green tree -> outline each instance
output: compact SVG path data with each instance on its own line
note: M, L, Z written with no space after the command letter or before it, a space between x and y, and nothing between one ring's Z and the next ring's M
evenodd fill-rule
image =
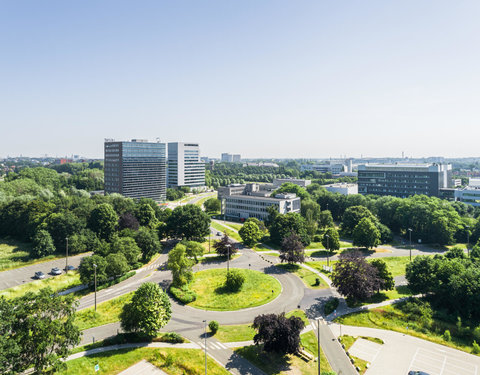
M102 203L92 210L88 222L90 229L97 233L99 237L103 239L110 240L114 233L119 219L118 216L111 205L107 203Z
M192 272L192 260L188 259L186 255L186 246L182 244L178 244L168 253L168 269L170 269L172 273L172 285L176 287L180 287L187 284L191 281L193 277Z
M206 200L203 205L204 205L206 212L219 212L221 209L221 203L219 199L215 198L210 198Z
M155 229L158 223L158 221L156 218L154 209L148 204L144 203L139 205L136 214L136 218L137 218L140 225L143 226L147 227L151 229Z
M263 237L263 233L255 222L251 221L248 221L244 223L244 224L240 229L238 233L242 239L242 240L246 245L250 247L254 245Z
M331 227L326 230L324 235L322 238L322 245L331 253L332 253L340 249L340 243L339 236L338 232L335 227Z
M328 210L323 210L319 215L319 220L318 218L319 227L322 228L333 227L334 225L334 223L332 215L330 211Z
M234 244L224 232L224 235L220 241L216 242L213 246L217 254L227 257L231 258L238 250Z
M188 204L186 205L176 207L168 218L167 221L168 232L175 237L185 238L189 240L202 239L210 233L210 217L197 206L195 205Z
M94 272L95 274L94 263L96 266L97 284L101 284L106 282L108 278L106 271L107 263L104 257L94 254L94 255L87 257L82 258L78 270L80 275L80 279L83 284L94 285Z
M84 225L80 219L74 214L68 211L63 212L51 213L46 219L44 224L39 227L42 229L46 229L50 234L54 242L57 251L65 251L66 242L66 238L72 235L81 231L84 227Z
M55 247L52 239L48 231L44 230L38 230L33 240L32 257L38 258L46 256L55 253Z
M145 263L150 260L153 256L161 251L161 244L155 231L149 229L145 227L141 227L135 234L135 240L137 244L141 251L142 257L142 261Z
M124 255L120 253L115 254L109 254L105 259L107 264L105 271L107 276L114 278L121 276L128 272L130 268L126 259Z
M202 256L204 251L204 248L201 243L194 241L183 241L182 244L186 246L186 255L189 257L193 257L196 264L198 261L198 257Z
M150 337L155 337L160 329L168 323L171 317L171 306L170 301L166 293L160 288L158 284L152 282L148 282L141 285L135 292L130 303L124 305L120 318L122 327L126 332L138 332L146 335Z
M270 227L270 235L272 242L280 246L283 240L283 239L293 233L297 234L302 242L304 246L308 246L311 240L307 232L305 219L301 215L297 213L289 213L277 216Z
M345 233L349 234L353 233L355 227L360 223L362 219L367 218L373 223L377 222L375 218L368 208L361 206L353 206L346 209L343 215L342 222L342 229Z
M130 266L135 266L138 262L141 254L142 254L141 250L133 238L129 237L116 237L112 245L111 251L115 253L119 253L124 255L127 261Z
M227 273L226 277L225 286L229 291L234 292L238 292L241 288L245 281L245 276L241 270L236 269L232 269Z
M380 244L380 232L372 221L368 218L363 218L357 225L353 231L353 245L368 248L372 248Z
M292 183L286 183L282 184L281 187L272 193L272 196L282 193L293 193L295 194L303 200L304 200L308 199L310 195L309 194L304 188Z
M381 259L375 259L371 261L370 260L370 264L376 268L378 276L382 281L383 279L383 289L386 290L393 290L395 286L395 282L392 274L388 269L386 262Z

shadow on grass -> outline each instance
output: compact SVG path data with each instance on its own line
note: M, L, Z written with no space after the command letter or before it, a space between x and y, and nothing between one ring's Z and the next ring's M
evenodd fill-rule
M287 356L274 353L267 353L261 350L261 346L252 345L252 346L241 347L235 350L235 354L230 358L230 362L226 364L226 369L233 368L234 359L238 361L238 357L247 359L251 363L269 375L273 375L278 374L284 371L289 371L291 368L290 360ZM248 374L253 372L251 371L246 371L248 372L239 371L243 374Z
M390 299L385 292L377 292L369 298L363 301L354 301L348 298L346 300L348 307L354 308L359 307L366 305L380 303L386 301ZM395 288L399 294L404 294L411 295L411 292L408 286L398 286ZM409 296L401 296L398 298L404 298Z

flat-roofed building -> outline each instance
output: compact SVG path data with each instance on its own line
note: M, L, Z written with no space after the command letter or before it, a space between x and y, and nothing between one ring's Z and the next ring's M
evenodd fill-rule
M334 193L338 193L343 195L347 195L358 194L358 186L357 184L349 183L333 183L335 184L324 185L323 187L328 191Z
M273 186L277 188L278 187L285 183L291 183L299 186L304 188L311 184L311 180L301 179L286 178L282 179L277 179L277 178L273 180Z
M198 143L173 142L168 144L168 187L172 188L186 186L193 188L205 187L205 163L200 158L200 149Z

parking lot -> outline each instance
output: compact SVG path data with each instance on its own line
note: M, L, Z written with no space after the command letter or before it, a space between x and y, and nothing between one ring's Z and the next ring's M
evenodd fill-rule
M453 358L445 353L439 351L435 352L422 348L418 348L415 353L410 364L409 371L414 370L418 370L426 372L431 375L478 375L478 370L477 365L473 364Z
M349 350L349 353L354 356L364 360L370 363L374 361L379 354L382 348L382 345L365 339L359 338L354 343Z

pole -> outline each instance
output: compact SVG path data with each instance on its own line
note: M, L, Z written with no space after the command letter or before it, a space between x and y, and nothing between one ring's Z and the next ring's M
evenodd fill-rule
M229 271L229 267L230 253L230 249L231 245L227 245L227 249L228 253L227 258L227 274Z
M209 248L208 252L210 253L211 247L211 231L210 229L209 236Z
M66 237L66 263L65 272L68 273L68 237Z
M320 318L318 318L316 319L317 323L317 327L318 343L318 375L321 375L321 359L320 355L321 351L320 342Z
M205 349L205 375L207 375L207 340L206 327L207 325L206 320L203 320L204 324L204 335L205 345L204 343Z
M467 231L467 251L468 257L470 257L469 248L469 238L470 234L469 229L471 227L467 226L466 225Z
M93 264L94 270L94 278L95 292L94 297L95 311L96 313L97 307L97 282L96 273L97 265L95 264Z
M409 233L409 239L410 245L409 254L410 252L409 256L411 262L412 259L412 253L411 255L412 248L412 244L411 237L412 229L410 228L408 229Z
M328 253L327 260L327 265L329 268L329 259L330 255L329 242L329 235L326 235L327 239L327 249Z

